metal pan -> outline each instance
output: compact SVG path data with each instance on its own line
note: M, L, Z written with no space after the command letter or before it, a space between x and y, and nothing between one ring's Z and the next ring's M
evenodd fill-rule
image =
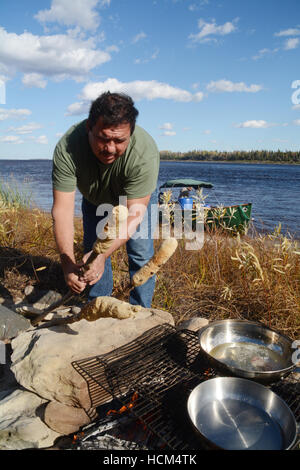
M206 356L213 367L227 375L232 375L252 379L260 382L266 384L272 383L289 374L297 366L292 361L293 349L291 340L285 336L259 323L241 320L224 320L211 323L200 330L198 334L201 352Z
M211 448L231 450L287 450L292 448L295 444L297 436L297 427L295 417L284 401L267 387L250 380L233 377L219 377L200 383L190 394L187 405L188 414L197 433Z

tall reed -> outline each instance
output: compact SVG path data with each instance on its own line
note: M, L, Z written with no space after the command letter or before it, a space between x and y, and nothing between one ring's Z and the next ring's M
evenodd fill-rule
M16 208L15 209L25 208L29 208L32 201L32 193L30 189L29 182L25 180L22 185L12 178L10 178L10 181L4 181L0 179L0 210Z

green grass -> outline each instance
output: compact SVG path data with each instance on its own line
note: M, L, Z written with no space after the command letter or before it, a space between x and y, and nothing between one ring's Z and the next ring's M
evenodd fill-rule
M12 178L10 178L10 181L4 181L0 179L0 210L7 209L12 209L29 208L32 202L32 193L30 187L29 182L25 180L22 184L18 183Z

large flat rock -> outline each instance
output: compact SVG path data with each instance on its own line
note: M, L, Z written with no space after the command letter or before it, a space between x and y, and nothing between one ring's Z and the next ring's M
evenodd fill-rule
M167 323L174 324L173 318L170 313L154 309L141 308L133 317L121 320L116 318L103 318L90 322L84 319L73 324L58 326L42 329L32 329L19 334L12 342L11 370L14 374L18 383L27 389L48 400L62 403L69 406L83 408L88 410L92 405L86 382L70 363L74 361L111 352L135 339L146 331L160 324ZM106 401L112 398L107 396Z
M0 304L0 340L11 339L15 337L22 331L28 329L31 325L30 321L14 311Z

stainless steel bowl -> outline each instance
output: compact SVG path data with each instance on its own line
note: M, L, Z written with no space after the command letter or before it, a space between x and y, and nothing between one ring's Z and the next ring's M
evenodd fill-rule
M285 336L259 323L241 320L224 320L211 323L199 331L199 341L201 350L209 360L210 364L216 369L228 374L246 378L253 379L265 384L271 383L289 374L296 366L292 361L293 350L291 340Z
M294 446L297 436L297 427L295 417L284 401L268 388L260 384L250 380L232 377L219 377L202 382L190 394L187 405L188 413L192 423L199 435L210 447L229 450L285 450L290 449Z

